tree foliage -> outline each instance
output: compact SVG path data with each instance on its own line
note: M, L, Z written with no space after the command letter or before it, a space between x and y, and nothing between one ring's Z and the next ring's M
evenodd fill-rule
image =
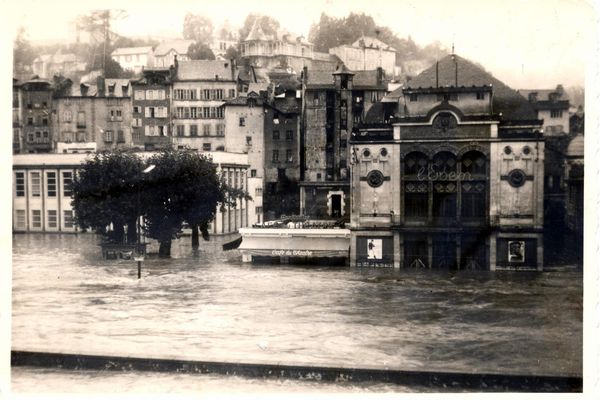
M359 14L351 13L345 17L340 18L330 17L322 12L319 22L312 25L309 34L309 39L315 46L315 51L327 52L330 48L345 44L351 44L363 35L377 38L392 47L396 50L396 64L401 65L404 61L415 60L422 60L430 63L442 57L448 53L438 41L423 47L418 46L410 36L406 39L400 38L388 27L377 25L372 17L363 13Z
M187 12L184 19L183 32L184 39L193 40L200 44L208 45L211 41L214 28L210 18L202 15L195 15Z
M119 151L97 153L83 165L74 178L72 183L73 197L72 205L75 212L77 224L84 229L90 228L102 235L110 242L121 243L135 241L135 222L138 215L137 198L144 163L136 155ZM126 225L128 226L127 236L123 233ZM112 224L112 230L106 229Z
M141 214L145 218L144 232L146 236L157 240L160 244L159 256L170 256L171 241L178 237L182 230L183 224L187 223L194 228L196 233L201 230L206 239L208 235L207 225L214 219L218 207L234 206L239 201L250 198L246 192L238 188L231 188L222 181L217 172L217 167L210 158L190 149L166 149L154 155L144 162L136 154L119 151L98 153L84 164L75 178L72 185L74 197L72 203L76 216L76 222L83 229L91 228L109 241L115 243L136 242L136 220ZM144 167L155 165L151 171L144 173Z
M253 26L256 20L259 20L258 24L266 35L274 35L280 27L279 22L272 17L258 14L250 13L246 18L242 27L239 32L240 32L240 40L245 40Z
M245 194L237 189L231 189L221 181L217 173L217 167L210 158L191 149L166 149L148 159L147 164L157 166L148 174L143 191L144 215L147 222L145 229L146 235L160 242L159 256L169 256L171 241L178 237L185 221L194 229L202 228L204 235L208 234L207 229L208 223L214 219L218 204L231 204Z
M13 68L15 72L21 71L32 64L33 60L36 58L36 54L33 48L29 42L25 28L20 27L17 32L13 45Z
M215 60L215 56L211 49L206 44L198 42L194 42L189 46L188 51L188 57L192 60Z

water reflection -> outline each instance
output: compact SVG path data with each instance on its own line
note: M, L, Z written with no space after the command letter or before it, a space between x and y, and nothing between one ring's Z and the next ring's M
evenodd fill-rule
M201 251L197 257L192 257L188 237L174 243L172 260L149 259L144 262L142 280L137 280L136 264L131 261L102 261L94 235L45 235L27 234L13 236L13 305L12 346L19 349L162 357L172 356L208 360L380 367L412 369L547 374L582 374L582 273L578 271L539 273L519 273L364 270L335 266L316 267L242 264L236 252Z

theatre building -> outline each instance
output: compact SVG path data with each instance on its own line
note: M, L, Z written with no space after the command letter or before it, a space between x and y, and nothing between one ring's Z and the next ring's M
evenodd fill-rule
M450 55L383 99L381 107L374 107L363 123L353 130L350 141L352 154L351 167L351 264L355 266L389 266L409 268L476 269L524 269L541 270L543 263L543 208L544 146L541 121L527 100L474 64L455 55Z

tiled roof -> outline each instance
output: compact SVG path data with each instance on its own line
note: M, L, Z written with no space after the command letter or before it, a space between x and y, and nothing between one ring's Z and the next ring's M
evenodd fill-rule
M472 62L456 55L448 55L439 61L437 69L439 86L455 86L456 68L458 72L458 86L479 86L492 85L493 91L493 113L502 113L504 120L537 120L537 114L529 102L516 91L512 89ZM416 88L436 87L436 64L434 64L407 83L405 87ZM400 88L390 94L389 97L397 97L401 98L402 88Z
M177 54L187 54L189 46L195 42L192 40L178 40L174 41L169 41L160 43L154 50L154 56L163 56L167 54L171 49L175 50Z
M354 47L380 48L384 50L391 51L396 51L395 49L382 41L376 38L362 35L362 37L355 41L352 45Z
M150 46L144 46L140 47L118 48L111 53L112 56L121 55L147 54L148 53L152 51L152 47Z
M568 146L567 150L566 155L572 157L584 157L584 136L580 134L577 134L571 141Z
M344 68L344 71L354 75L353 80L353 86L356 88L376 88L380 87L385 88L385 83L379 83L377 77L377 70L361 71L352 72ZM308 74L307 87L333 87L335 82L334 79L334 71L312 70L307 71Z
M307 86L334 86L334 80L333 71L311 70L309 69L307 72L307 83L306 81Z
M368 70L366 71L355 71L353 79L353 84L354 88L359 88L366 87L372 88L379 87L386 88L387 86L385 80L385 75L382 83L378 81L378 70Z
M108 78L104 80L105 84L105 96L109 95L109 87L114 85L114 92L113 97L126 97L131 96L131 91L129 87L130 81L129 79L114 79ZM127 88L125 94L123 88Z
M237 79L237 69L232 77L231 62L229 61L213 60L191 60L189 61L181 61L178 63L177 76L177 80L216 80L217 76L219 80L226 81L231 81Z

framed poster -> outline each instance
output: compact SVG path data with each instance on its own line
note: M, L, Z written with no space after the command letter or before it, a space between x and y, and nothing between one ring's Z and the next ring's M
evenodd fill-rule
M525 260L525 241L508 241L508 261L512 263L523 263Z

